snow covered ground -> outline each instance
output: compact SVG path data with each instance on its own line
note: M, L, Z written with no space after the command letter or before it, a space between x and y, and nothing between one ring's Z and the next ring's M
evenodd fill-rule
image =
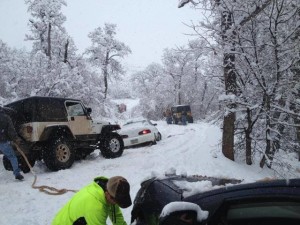
M262 170L257 165L249 166L231 161L223 157L220 151L220 144L221 132L218 127L204 123L196 123L185 126L175 125L167 125L165 121L157 121L159 130L162 134L163 140L156 145L130 149L126 149L120 158L112 159L105 159L96 151L84 160L75 162L71 169L63 170L56 172L49 172L42 162L37 162L34 169L38 176L37 185L46 185L61 188L73 189L77 190L91 182L95 176L109 176L121 175L127 178L131 185L131 195L133 200L139 188L142 181L153 176L162 176L167 172L176 171L177 174L198 175L203 175L227 178L235 178L243 180L243 182L252 182L267 177L272 177L273 172L266 169ZM73 193L69 192L63 195L55 196L43 193L31 188L33 177L30 173L25 175L25 181L21 182L15 180L11 172L7 171L0 165L0 224L27 225L42 225L51 224L52 219L61 207L69 200ZM122 211L128 224L130 223L131 212L132 206Z

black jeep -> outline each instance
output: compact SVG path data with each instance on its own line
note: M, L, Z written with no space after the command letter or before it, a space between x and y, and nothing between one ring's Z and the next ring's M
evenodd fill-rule
M113 125L107 122L102 121L98 122L93 121L90 114L92 110L84 105L82 101L76 99L66 98L44 97L30 97L5 105L6 110L11 117L19 134L24 140L27 146L25 154L33 167L36 160L43 160L48 168L54 171L71 167L75 159L81 159L85 157L96 149L100 149L102 155L106 158L114 158L122 155L124 148L123 140L115 130L120 129L120 125ZM29 169L22 157L18 156L23 172L29 172ZM6 169L10 170L11 168L9 161L6 157L3 157L3 162Z
M186 115L186 119L188 123L193 123L193 118L190 105L178 105L171 107L171 108L173 123L176 124L180 124L182 121L182 115L184 114Z

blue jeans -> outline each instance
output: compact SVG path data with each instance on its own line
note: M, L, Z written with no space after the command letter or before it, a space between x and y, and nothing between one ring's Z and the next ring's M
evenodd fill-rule
M10 142L6 141L8 142L0 142L0 150L9 160L13 168L13 172L15 176L18 174L20 174L20 170L18 165L18 161L14 151L10 144Z

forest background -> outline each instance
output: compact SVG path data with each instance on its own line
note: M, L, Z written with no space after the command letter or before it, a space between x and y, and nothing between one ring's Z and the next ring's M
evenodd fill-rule
M12 48L0 40L0 103L5 104L12 101L31 96L46 96L69 97L82 99L86 105L92 106L95 117L123 117L116 111L115 99L126 98L140 99L137 111L142 112L142 116L154 120L163 120L163 112L172 105L190 103L195 119L218 123L223 130L222 145L222 152L229 159L244 162L249 165L255 163L272 168L275 163L288 170L290 165L280 159L283 155L291 153L300 154L300 33L300 0L250 0L246 2L241 0L180 0L177 7L191 7L199 11L202 15L198 22L187 24L193 32L193 38L184 45L164 49L160 63L153 63L136 72L127 73L121 61L131 53L131 47L117 38L117 24L107 23L94 29L88 34L91 44L83 53L79 53L76 44L65 28L66 17L62 12L62 8L67 6L66 0L25 0L30 16L28 23L30 30L25 39L32 43L32 48L28 50Z

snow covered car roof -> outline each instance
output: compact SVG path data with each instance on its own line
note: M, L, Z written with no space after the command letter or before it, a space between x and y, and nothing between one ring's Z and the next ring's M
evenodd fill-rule
M300 179L263 181L246 184L242 184L240 180L216 178L199 176L184 177L180 176L173 176L162 178L153 178L142 183L134 201L131 223L136 220L141 224L157 225L164 207L174 202L182 202L182 208L186 208L186 203L193 203L199 207L199 212L208 211L207 217L202 220L201 224L220 224L220 220L223 218L232 221L228 224L259 224L263 221L269 224L268 221L276 222L283 218L287 220L285 224L300 224ZM172 207L168 206L168 211L172 208L179 208L178 203L176 203L176 207ZM272 215L272 211L278 212ZM183 225L182 220L179 224ZM257 220L259 223L252 222Z
M127 125L125 126L138 123L146 123L153 124L150 120L143 118L136 118L128 120L123 124L123 126Z

